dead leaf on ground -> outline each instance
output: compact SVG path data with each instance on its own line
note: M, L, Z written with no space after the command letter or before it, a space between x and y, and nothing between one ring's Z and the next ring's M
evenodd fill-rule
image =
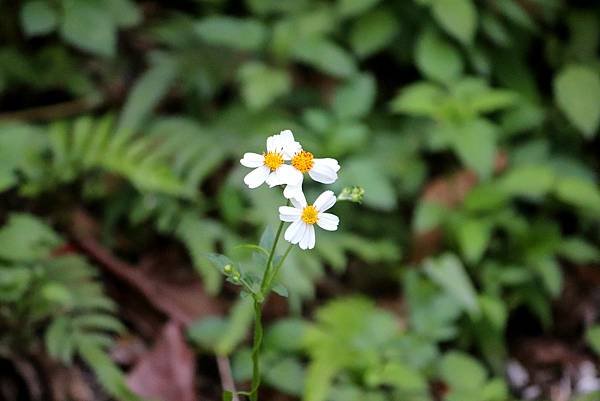
M169 321L164 327L153 348L142 357L128 376L127 381L132 390L143 397L155 397L163 401L197 401L195 381L196 363L194 354L185 341L181 325L174 321Z

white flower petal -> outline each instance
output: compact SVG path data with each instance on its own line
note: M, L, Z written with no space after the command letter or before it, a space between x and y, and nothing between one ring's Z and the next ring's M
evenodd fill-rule
M292 239L292 243L297 244L295 243L299 244L306 237L308 229L309 229L309 225L300 220L299 220L301 224L301 228L297 231L295 236ZM302 249L306 249L307 248L302 248L302 245L301 247Z
M283 221L287 222L291 222L295 221L299 219L302 212L302 211L303 210L292 207L286 206L283 206L279 207L280 220Z
M315 247L316 239L315 230L314 225L310 225L308 230L309 238L308 245L308 249L312 249Z
M243 157L240 161L241 164L246 167L252 168L256 168L264 165L264 157L262 154L252 153L245 153Z
M279 174L282 178L283 183L288 185L299 186L303 183L303 174L290 165L284 164L277 169Z
M290 200L293 206L300 209L304 209L307 205L307 202L304 194L300 187L300 190L295 192L294 197L290 198Z
M282 149L281 149L283 156L284 160L291 160L293 156L302 150L302 146L299 142L295 141L293 134L291 130L285 130L280 132L280 138Z
M279 185L290 184L296 186L301 185L303 178L302 174L291 166L283 164L270 174L267 180L267 184L272 187Z
M298 244L304 236L308 228L308 224L299 219L294 222L289 226L284 235L284 238L288 241L293 244Z
M306 228L298 244L301 249L305 250L309 248L310 240L311 240L310 235L311 230L312 228L314 234L314 227L311 225L306 224Z
M293 185L286 185L285 190L284 188L283 194L286 199L302 198L302 186L300 185L297 186Z
M322 193L314 202L314 206L319 212L323 212L327 210L333 206L336 202L336 198L333 192L329 190Z
M279 133L279 136L286 141L291 142L295 141L293 134L291 130L287 129L288 130L284 130Z
M303 230L304 229L304 225L307 225L302 220L298 219L291 224L290 225L286 230L284 234L284 238L285 240L294 244L298 242L298 241L294 242L293 240L297 237L298 232Z
M333 231L337 230L339 223L339 219L336 215L329 213L319 213L318 216L317 225L323 229L329 231Z
M281 177L277 174L277 170L271 172L270 173L266 180L267 185L272 188L273 187L282 184L281 179Z
M244 177L244 182L248 187L252 189L256 188L264 183L269 175L270 170L267 166L262 166L255 169L249 173Z
M338 177L337 172L340 168L338 163L335 159L327 158L325 159L314 159L312 168L308 173L313 180L326 184L331 184L335 182Z
M280 148L279 144L280 142L280 136L278 135L272 135L267 138L266 144L267 152L277 152L278 148Z

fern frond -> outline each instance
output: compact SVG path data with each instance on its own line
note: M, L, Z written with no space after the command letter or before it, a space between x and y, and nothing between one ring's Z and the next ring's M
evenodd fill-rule
M97 374L101 383L108 392L116 398L125 401L138 399L126 386L121 372L108 356L105 350L113 344L113 336L123 331L125 327L114 314L116 307L114 302L104 294L97 270L79 255L53 256L53 250L62 243L62 239L40 219L28 214L15 214L10 216L7 224L0 229L0 240L4 245L0 250L0 259L4 260L0 265L0 305L3 310L16 312L9 320L20 322L25 315L27 327L23 327L23 332L36 332L50 319L44 333L45 348L51 356L67 364L71 363L76 356L81 356ZM80 135L88 130L90 124L83 122L77 129ZM87 145L83 137L77 139L82 150ZM65 163L72 163L65 153Z

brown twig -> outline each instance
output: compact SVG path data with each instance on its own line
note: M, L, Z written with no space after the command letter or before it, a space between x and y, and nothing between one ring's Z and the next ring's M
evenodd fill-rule
M218 369L221 380L223 390L232 392L233 396L232 401L239 401L239 399L236 392L235 383L233 379L229 358L227 356L217 355L217 361Z
M0 121L18 121L22 120L29 121L34 121L56 119L68 117L92 110L102 104L102 97L95 95L97 96L90 96L61 103L10 112L0 113Z
M211 297L205 293L199 280L190 281L184 284L174 284L154 279L146 274L142 268L128 264L117 257L107 248L102 245L92 234L96 225L89 215L80 210L74 214L74 221L71 228L78 245L88 256L113 275L140 291L155 309L170 317L174 321L182 323L186 326L203 316L220 314L220 310L213 301Z

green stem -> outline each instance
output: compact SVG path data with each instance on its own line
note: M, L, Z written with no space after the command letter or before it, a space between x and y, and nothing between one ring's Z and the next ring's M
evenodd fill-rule
M254 302L255 319L254 336L252 351L253 375L250 396L250 401L258 401L258 390L261 382L260 363L260 350L262 343L263 333L262 320L262 303L255 299Z
M285 222L281 221L278 228L267 260L260 287L260 293L254 295L254 333L252 352L253 373L251 390L249 394L250 401L258 401L258 390L261 382L260 363L260 351L262 344L263 335L262 318L262 304L265 298L265 290L269 287L271 280L271 269L277 245ZM279 263L278 268L280 267L281 263Z
M281 221L277 230L273 244L267 261L264 273L261 284L260 291L263 296L264 297L268 282L269 275L271 268L272 263L275 253L276 247L278 243L281 233L283 229L284 222Z
M279 262L275 267L273 271L273 272L269 278L266 288L267 292L269 291L273 284L273 282L276 278L280 270L288 255L293 247L293 243L290 243L283 256Z

